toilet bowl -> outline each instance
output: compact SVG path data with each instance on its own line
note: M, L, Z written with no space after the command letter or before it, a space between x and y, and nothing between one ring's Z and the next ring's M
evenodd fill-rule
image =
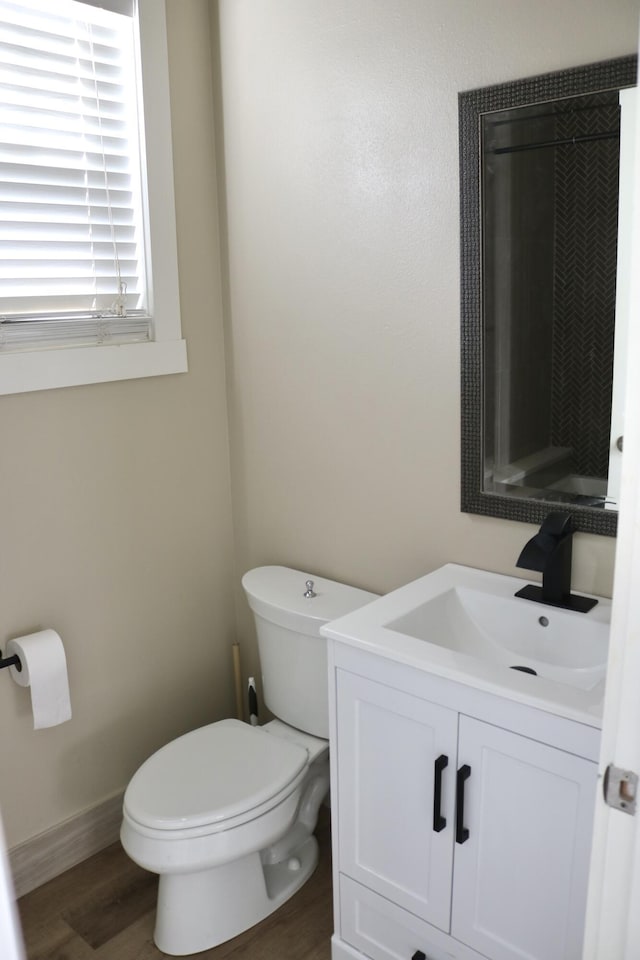
M125 791L121 837L123 847L134 862L160 876L154 940L161 952L177 956L200 952L226 941L267 917L303 885L317 865L318 847L313 833L321 804L329 789L326 663L326 647L318 628L330 619L375 598L374 594L320 579L312 598L304 595L308 575L278 566L250 571L242 581L256 619L265 701L278 717L260 728L235 720L223 720L187 733L158 750L137 771ZM274 678L275 700L270 703L268 673ZM287 682L296 689L286 697ZM315 607L311 600L322 597Z
M223 720L186 734L155 753L135 774L125 793L121 839L128 856L141 866L161 876L154 939L159 949L174 956L198 952L230 939L271 913L303 884L317 864L317 844L312 834L320 804L329 789L328 743L275 721L263 727L253 727L236 720ZM276 841L280 841L275 852L269 848ZM304 823L310 819L313 824L310 831Z

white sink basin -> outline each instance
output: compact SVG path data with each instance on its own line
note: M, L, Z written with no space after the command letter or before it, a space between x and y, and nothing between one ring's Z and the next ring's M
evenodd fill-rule
M478 587L450 586L404 615L387 623L386 628L477 658L512 668L527 668L525 672L587 690L591 689L604 678L608 651L608 625L588 616L516 598L491 589L490 582Z
M322 632L327 636L425 670L495 692L592 724L601 714L607 662L611 601L602 598L589 613L574 612L513 596L528 581L449 563L432 573L398 589L323 628Z

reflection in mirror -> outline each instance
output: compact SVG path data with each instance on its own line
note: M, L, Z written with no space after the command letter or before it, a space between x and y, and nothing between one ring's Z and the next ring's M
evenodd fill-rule
M509 494L523 487L580 497L594 506L605 501L607 493L615 311L620 110L617 91L486 114L482 119L483 237L484 279L484 490Z
M620 90L636 82L634 56L460 95L462 258L462 509L474 512L538 523L556 503L571 511L578 529L615 534L620 425L612 422L612 396L621 393L620 362L614 362L614 344L621 339L616 327L616 273L624 257L618 246L619 171L624 170L627 126L624 105L621 123Z

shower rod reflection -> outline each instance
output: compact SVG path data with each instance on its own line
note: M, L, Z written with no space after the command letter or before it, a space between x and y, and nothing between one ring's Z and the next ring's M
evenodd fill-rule
M600 133L588 134L560 139L508 146L490 149L486 152L496 155L500 155L559 146L570 145L575 145L586 142L592 142L611 139L619 139L619 131L609 131Z

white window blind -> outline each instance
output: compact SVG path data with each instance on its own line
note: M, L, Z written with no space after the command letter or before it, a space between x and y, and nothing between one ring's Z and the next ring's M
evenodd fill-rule
M62 345L143 341L151 338L146 275L141 166L141 141L136 18L122 11L131 1L27 0L0 0L0 346L0 350Z

